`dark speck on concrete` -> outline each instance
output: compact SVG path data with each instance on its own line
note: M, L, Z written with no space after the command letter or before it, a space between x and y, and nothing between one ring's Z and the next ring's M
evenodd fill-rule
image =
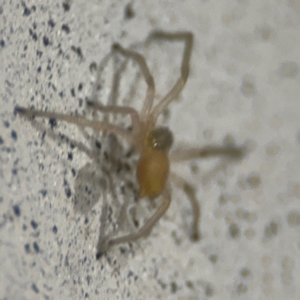
M81 83L79 83L78 88L79 91L81 91L83 87L83 84Z
M57 233L58 229L56 225L55 224L52 228L52 231L55 235Z
M37 36L36 32L34 32L30 27L29 29L29 33L33 40L36 41L37 41Z
M45 197L47 194L47 190L43 189L38 192L41 193L42 196Z
M90 284L92 279L90 275L87 275L86 279L88 286Z
M38 225L38 223L36 221L32 220L31 223L30 223L33 229L37 229Z
M71 94L74 98L75 96L75 91L73 87L71 90Z
M3 47L5 46L5 42L2 38L2 40L0 40L0 46Z
M231 225L230 223L229 230L230 235L233 239L237 239L240 235L240 230L237 224L236 223L232 223Z
M41 67L40 65L37 69L37 72L40 73L42 68Z
M27 225L25 224L24 223L22 227L23 231L26 231L27 229Z
M55 22L51 19L49 19L48 24L52 29L55 25Z
M128 250L124 247L120 247L119 249L121 254L125 254L127 251Z
M25 5L24 9L23 16L29 16L31 12L31 10L27 7Z
M34 292L38 294L39 293L39 289L37 288L36 284L33 283L31 287Z
M30 251L30 245L28 243L24 245L24 246L26 253L29 253Z
M52 129L56 126L57 126L57 122L56 119L51 118L50 120L49 118L49 123Z
M43 42L44 46L48 46L50 42L48 37L46 36L43 37Z
M37 41L38 38L36 33L34 32L32 35L33 40L36 41Z
M98 260L102 257L103 253L99 252L97 252L96 254L96 258L95 256L96 260Z
M73 159L73 155L72 152L69 152L68 155L68 159L71 160Z
M69 266L69 259L67 254L65 257L64 265L67 267Z
M62 5L65 12L69 11L70 9L70 4L67 2L63 2L63 5Z
M62 26L62 30L66 33L69 34L70 33L70 29L68 25L67 24L63 24Z
M11 137L15 140L17 140L17 134L15 130L12 130L11 133Z
M92 62L89 67L90 72L93 73L97 71L97 66L96 62Z
M38 38L36 32L34 32L30 27L29 31L30 35L33 39L35 41L37 41Z
M19 206L18 205L14 205L13 208L14 214L18 217L21 215L21 211Z
M83 60L83 56L82 51L80 47L77 47L73 45L72 47L71 45L71 50L75 52L81 60L82 58Z
M26 110L24 108L17 106L14 108L14 115L19 114L23 114Z
M131 3L127 4L124 10L124 19L128 19L126 20L134 18L135 14L135 12L134 11Z
M127 275L127 278L129 278L133 276L135 274L130 270Z
M37 253L41 252L40 251L40 249L37 243L35 241L33 244L34 251Z
M4 142L3 138L0 136L0 144L1 146Z
M71 191L71 190L67 181L68 180L64 180L65 189L65 193L68 198L70 198L72 194Z
M10 125L11 124L7 121L4 121L3 123L6 128L8 128Z
M101 144L97 139L95 142L95 146L99 149L101 149L102 145Z

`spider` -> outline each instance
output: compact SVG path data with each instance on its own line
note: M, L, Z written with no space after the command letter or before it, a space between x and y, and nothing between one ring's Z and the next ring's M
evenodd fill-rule
M15 113L28 117L43 117L67 122L82 127L89 127L96 131L108 132L125 139L140 155L136 170L136 177L139 187L139 198L146 197L152 199L161 196L163 200L152 217L145 222L137 231L118 237L107 239L101 247L101 253L105 252L111 247L123 243L133 242L140 238L148 235L153 227L166 212L171 202L170 181L174 182L183 189L191 203L193 211L192 240L199 240L200 236L199 230L200 206L196 198L194 188L185 180L170 172L170 161L182 161L191 159L211 157L220 155L231 158L239 158L243 156L245 151L244 147L226 146L211 146L198 149L191 149L187 151L169 153L173 143L173 135L169 128L156 125L158 117L163 111L180 93L183 89L189 76L189 67L194 38L192 32L184 32L168 33L160 31L155 31L149 36L153 38L184 42L184 49L179 78L173 87L158 104L154 105L155 85L153 77L143 56L137 52L127 49L116 43L112 46L112 50L136 62L147 84L147 93L140 113L132 107L126 106L103 106L97 102L87 101L87 105L93 109L99 112L125 115L129 115L132 123L132 130L130 131L106 121L100 121L90 120L84 117L29 109L19 106L15 106Z

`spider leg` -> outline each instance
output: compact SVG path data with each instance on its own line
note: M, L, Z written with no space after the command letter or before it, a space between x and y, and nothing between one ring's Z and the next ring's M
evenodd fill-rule
M246 148L243 146L240 147L236 146L206 146L208 147L198 148L190 148L192 149L173 151L169 156L170 161L175 162L179 162L194 159L206 158L220 156L227 157L233 159L240 159L244 157L246 153Z
M140 238L143 237L147 236L153 227L164 214L168 208L171 202L171 196L169 188L166 188L162 194L163 198L163 202L151 218L136 232L130 234L115 238L109 240L105 242L97 249L98 253L98 257L99 256L105 252L111 247L118 244L131 242L135 241Z
M134 144L134 140L132 134L129 133L124 129L118 126L113 125L106 122L101 122L89 120L83 117L79 116L73 116L65 114L55 113L36 110L32 110L22 107L16 106L14 111L18 114L28 117L44 117L50 119L54 119L67 122L67 123L74 124L81 127L89 127L97 131L103 131L112 133L120 136L126 139L130 144Z
M175 98L177 97L182 90L188 78L189 72L189 64L191 55L191 51L193 46L193 34L189 32L167 33L159 31L153 33L149 38L162 39L166 39L171 41L184 40L185 44L185 47L182 60L181 67L181 76L177 81L174 86L170 91L153 109L151 114L151 118L155 124L158 117L166 106Z
M87 105L93 109L98 110L105 113L109 113L126 115L130 115L132 122L133 132L137 134L138 130L140 124L140 120L139 115L137 111L131 107L123 106L104 106L99 103L91 101L87 101Z
M155 84L146 62L143 56L140 54L131 50L124 49L123 47L118 44L114 44L113 46L113 50L118 52L124 56L132 59L136 61L138 64L146 82L148 86L146 97L140 115L142 120L143 120L147 119L150 113L152 106L154 98L155 92Z
M170 154L169 158L171 162L179 162L194 159L214 157L219 156L223 156L232 159L241 159L246 153L246 148L242 146L240 147L233 146L209 146L198 149L197 148L180 151L176 151ZM192 236L193 240L199 240L201 237L199 230L199 224L201 216L201 207L196 198L195 189L184 179L173 173L170 173L170 180L174 182L177 186L181 187L186 194L188 199L189 199L192 207L194 217L193 218L192 228L193 230Z
M184 179L180 177L174 173L170 173L170 180L172 181L183 190L186 194L191 204L193 213L192 232L192 239L195 241L199 240L201 237L199 230L199 224L201 216L201 207L197 200L195 193L195 189Z

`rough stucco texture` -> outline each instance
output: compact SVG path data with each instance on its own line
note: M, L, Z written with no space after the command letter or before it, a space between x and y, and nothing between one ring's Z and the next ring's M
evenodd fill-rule
M299 1L285 0L202 1L198 0L174 1L72 0L19 1L1 0L0 8L0 299L233 299L299 299L300 291L300 167L300 6ZM186 162L173 169L196 188L196 196L202 207L201 227L202 239L198 243L190 240L192 212L187 197L178 187L172 185L172 205L147 238L131 244L114 247L99 260L94 259L99 238L116 230L125 232L144 221L160 202L152 204L145 200L135 203L132 196L136 187L134 174L135 156L128 155L128 146L119 139L63 123L40 119L30 120L13 115L15 105L65 113L92 114L86 110L85 101L92 98L104 104L129 105L139 109L146 91L146 86L134 63L111 57L111 45L116 42L139 51L145 56L157 84L157 100L170 90L179 73L182 44L166 42L145 44L146 37L155 29L170 31L185 30L193 32L195 37L189 80L182 94L163 114L158 123L170 126L174 133L176 147L218 145L230 140L237 145L247 145L248 153L240 162L225 162L219 159ZM128 127L128 119L110 117L111 122ZM121 218L117 212L128 207L128 214ZM114 157L121 162L119 167L112 162Z

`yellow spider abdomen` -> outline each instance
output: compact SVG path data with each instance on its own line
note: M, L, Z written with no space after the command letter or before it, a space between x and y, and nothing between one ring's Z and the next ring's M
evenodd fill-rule
M144 149L141 154L140 158L138 162L137 171L137 178L139 185L140 189L139 193L141 197L148 197L152 198L157 196L161 194L165 186L168 177L169 171L169 162L167 154L163 151L150 149Z

